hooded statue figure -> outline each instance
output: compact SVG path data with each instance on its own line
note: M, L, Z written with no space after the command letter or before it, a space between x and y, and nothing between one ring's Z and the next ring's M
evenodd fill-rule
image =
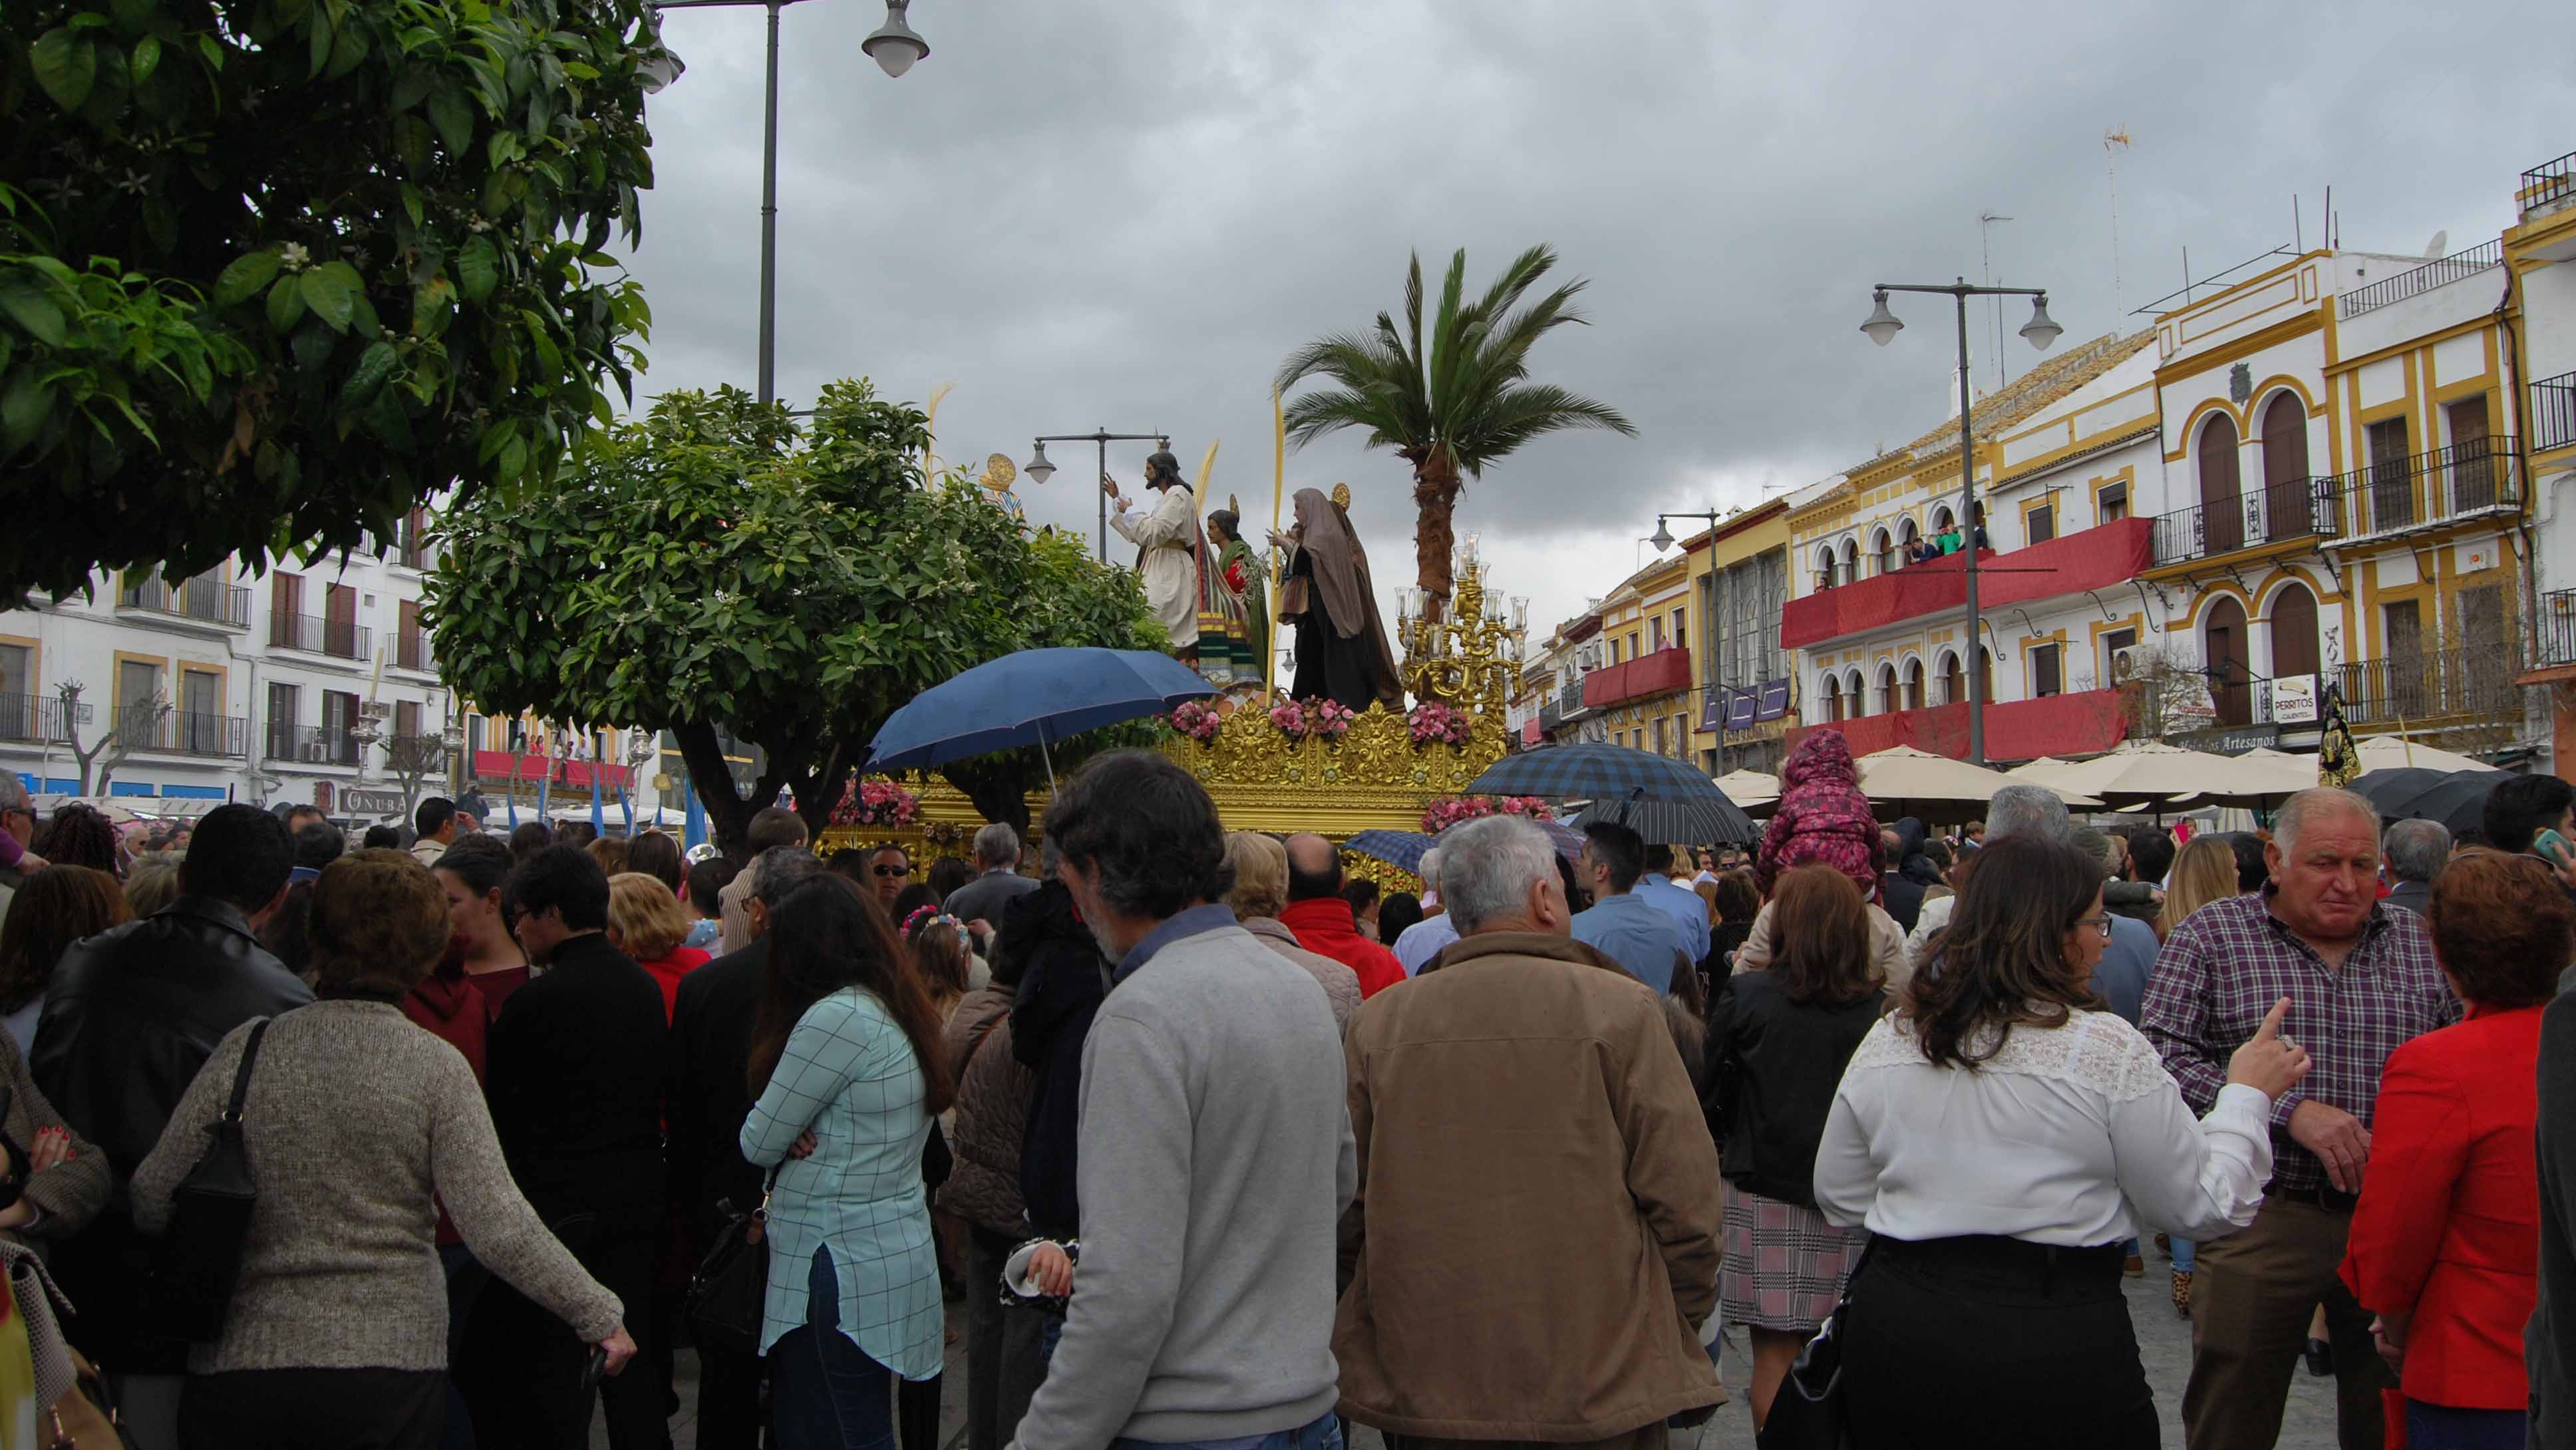
M1368 560L1344 510L1316 489L1306 488L1294 494L1295 526L1286 539L1292 546L1281 593L1281 622L1296 626L1296 668L1290 693L1296 699L1330 698L1356 712L1379 700L1394 708L1401 706L1402 685L1376 605Z

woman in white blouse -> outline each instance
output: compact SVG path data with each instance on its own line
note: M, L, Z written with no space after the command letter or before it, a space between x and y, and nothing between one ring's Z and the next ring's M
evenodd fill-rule
M1874 1237L1850 1285L1841 1336L1852 1444L1861 1447L1920 1444L1926 1413L1961 1414L1981 1446L2156 1447L2157 1418L2120 1288L2124 1240L2153 1228L2196 1240L2221 1236L2252 1221L2271 1167L2269 1103L2307 1074L2308 1054L2276 1036L2285 1001L2231 1062L2230 1079L2206 1120L2195 1120L2144 1036L2100 1006L2089 981L2109 935L2099 864L2060 841L2014 835L1974 855L1949 929L1934 942L1898 1013L1876 1025L1852 1058L1825 1126L1815 1169L1816 1202L1829 1222L1867 1227Z

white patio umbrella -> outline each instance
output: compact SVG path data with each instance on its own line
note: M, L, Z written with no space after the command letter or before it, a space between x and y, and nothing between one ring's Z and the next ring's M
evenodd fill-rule
M2059 794L2070 807L2099 808L2104 802L2046 781L2017 780L2014 776L1914 748L1898 746L1858 758L1860 788L1868 795L1877 814L1893 819L1909 815L1959 815L1964 813L1944 808L1967 806L1966 814L1977 814L1998 790L2012 784L2037 783Z
M2418 768L2445 771L2494 769L2492 764L2393 735L2372 736L2359 742L2356 750L2357 774L2381 769Z
M2266 748L2256 748L2230 759L2234 791L2221 793L2239 797L2261 797L2267 806L2278 803L2277 799L2317 785L2318 768L2316 756L2291 754Z
M2239 772L2230 758L2147 741L2132 741L2124 742L2107 754L2024 778L2062 790L2072 790L2120 805L2151 801L2161 810L2179 799L2220 798L2261 795L2251 779Z
M1714 779L1716 786L1741 808L1776 800L1781 792L1778 776L1749 769L1739 769Z

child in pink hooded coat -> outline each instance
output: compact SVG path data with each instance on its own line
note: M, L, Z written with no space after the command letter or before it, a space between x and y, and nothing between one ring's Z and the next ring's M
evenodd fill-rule
M1790 754L1783 771L1783 793L1756 857L1757 884L1767 896L1780 873L1804 864L1828 864L1852 879L1868 901L1878 900L1876 860L1880 831L1867 798L1857 785L1857 769L1846 738L1836 729L1815 729Z

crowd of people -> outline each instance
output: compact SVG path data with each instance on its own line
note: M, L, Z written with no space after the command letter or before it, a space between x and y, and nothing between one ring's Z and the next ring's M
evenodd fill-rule
M542 825L495 835L434 797L394 842L356 847L317 813L217 807L183 841L136 853L77 812L39 823L14 777L0 776L0 1255L72 1311L0 1341L0 1431L35 1411L76 1349L141 1447L581 1447L600 1415L616 1450L670 1445L677 1349L696 1343L699 1445L931 1449L951 1343L963 1340L968 1450L1093 1450L1113 1444L1336 1450L1356 1423L1402 1450L1454 1441L1652 1447L1732 1400L1718 1366L1728 1329L1743 1329L1751 1420L1814 1419L1825 1386L1799 1360L1822 1330L1841 1363L1829 1394L1855 1446L1942 1442L1925 1417L1957 1406L1960 1444L2153 1446L2161 1431L2122 1286L2157 1239L2194 1341L2181 1428L2195 1450L2273 1444L2301 1357L2334 1376L2344 1445L2576 1447L2576 1010L2551 1006L2576 961L2576 789L2515 777L2489 797L2480 845L2329 788L2293 796L2261 834L2081 827L2052 791L2009 786L1955 834L1876 818L1838 733L1816 731L1791 755L1781 805L1759 844L1690 847L1595 823L1570 857L1531 821L1496 815L1451 828L1421 863L1419 894L1352 878L1324 836L1227 832L1193 776L1150 751L1099 756L1057 792L1034 860L1007 824L924 866L897 844L817 855L793 811L760 810L733 852L692 862L665 834L566 841ZM257 1191L220 1335L188 1343L161 1309L195 1170L225 1132L245 1142ZM741 1347L692 1332L689 1274L753 1206L765 1206L766 1296Z

